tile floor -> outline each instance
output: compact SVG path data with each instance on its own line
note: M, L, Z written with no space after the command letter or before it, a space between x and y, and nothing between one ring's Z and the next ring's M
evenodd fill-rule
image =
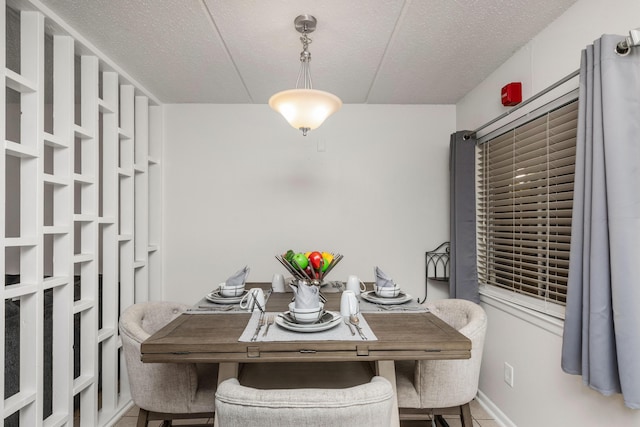
M490 415L474 400L471 403L471 409L473 421L473 427L502 427L499 423L492 419ZM116 423L114 427L135 427L137 422L138 408L134 406ZM431 423L423 421L401 421L401 427L431 427ZM177 420L172 423L177 426L198 423L202 424L208 422L212 424L210 420ZM446 420L450 427L459 427L462 425L458 417L445 416ZM154 421L149 423L149 427L158 427L162 421Z
M471 410L473 421L473 427L501 427L501 425L490 416L475 399L471 403ZM431 427L431 423L423 421L401 421L401 427ZM461 422L458 416L443 416L450 427L461 427Z

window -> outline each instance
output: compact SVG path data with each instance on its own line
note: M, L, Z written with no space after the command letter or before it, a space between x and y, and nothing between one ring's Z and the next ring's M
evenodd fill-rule
M551 305L565 306L568 274L571 229L578 103L574 100L495 137L491 137L479 145L477 230L478 234L478 274L481 283L505 290L517 300L534 300L530 306L536 308Z

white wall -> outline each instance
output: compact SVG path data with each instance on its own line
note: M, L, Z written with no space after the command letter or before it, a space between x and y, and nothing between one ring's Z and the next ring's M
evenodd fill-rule
M544 425L553 426L640 426L640 411L633 411L624 407L620 396L605 397L583 385L580 377L565 374L560 370L561 328L541 328L533 316L520 318L518 312L484 298L484 304L489 316L489 326L480 384L481 393L501 411L506 423L523 427ZM617 0L605 2L600 0L580 0L564 14L544 30L481 84L457 104L457 129L473 129L505 111L500 104L499 93L501 86L512 81L522 81L525 98L547 87L578 68L581 49L604 33L627 35L629 30L640 27L640 0ZM503 380L504 361L515 367L515 384L511 389ZM570 81L566 87L577 87L577 81Z
M455 106L418 106L346 105L320 128L304 137L266 105L204 105L183 104L165 106L164 189L164 298L193 303L245 264L251 267L250 281L270 281L274 272L286 273L274 256L290 248L298 251L323 250L342 253L345 257L327 278L343 280L350 274L356 274L365 280L372 280L374 266L378 265L414 296L424 297L424 254L448 239L448 141L455 127ZM430 290L430 298L438 293Z

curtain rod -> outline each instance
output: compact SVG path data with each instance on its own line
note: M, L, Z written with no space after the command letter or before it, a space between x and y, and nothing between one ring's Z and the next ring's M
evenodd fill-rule
M550 86L504 113L467 134L463 135L463 139L466 140L476 136L477 132L504 118L542 96L571 79L579 75L579 69L578 69ZM627 55L632 47L640 46L640 28L629 31L629 36L617 44L616 51L619 55L623 56Z
M580 70L578 69L563 78L555 83L546 88L509 110L504 113L463 136L463 139L467 140L471 138L476 136L477 132L483 129L504 118L535 100L539 98L557 87L565 83L575 77L579 75Z

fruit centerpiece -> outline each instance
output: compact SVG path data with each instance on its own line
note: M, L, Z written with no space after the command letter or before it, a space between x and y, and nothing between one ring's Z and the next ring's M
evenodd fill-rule
M343 257L341 254L315 251L305 253L289 250L284 254L280 255L276 255L276 259L292 274L295 279L300 280L305 280L314 285L321 285L326 276Z

